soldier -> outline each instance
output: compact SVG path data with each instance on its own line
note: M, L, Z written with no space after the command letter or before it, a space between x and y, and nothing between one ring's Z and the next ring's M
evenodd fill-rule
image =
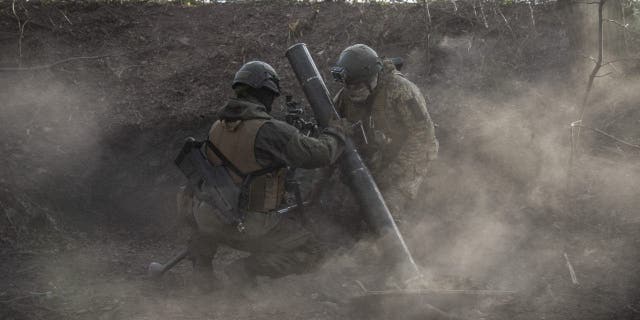
M392 60L380 58L373 49L363 44L355 44L343 50L336 64L331 70L333 78L342 83L343 87L334 99L335 105L340 115L353 124L352 135L383 196L388 207L396 219L400 218L410 200L415 199L419 188L426 175L429 162L436 158L438 150L438 142L435 136L434 126L428 112L425 100L417 86L403 76L396 68Z
M186 188L178 194L178 207L191 223L194 230L189 246L189 254L194 266L196 281L206 289L210 289L213 278L212 261L220 244L250 253L248 257L235 261L225 270L232 280L255 280L256 276L280 277L289 274L306 272L322 257L318 242L293 216L274 213L283 203L286 168L316 168L332 164L341 153L344 130L338 124L322 132L316 139L300 134L296 128L284 122L273 119L270 114L273 101L280 93L279 80L275 70L265 62L253 61L242 66L236 74L232 86L236 95L218 113L219 120L214 123L209 133L209 139L215 147L231 164L244 173L262 171L243 188L245 192L241 210L244 216L242 229L226 223L208 203L198 200L190 188ZM212 149L208 148L207 159L214 164L225 163ZM233 174L238 184L242 183L240 176Z

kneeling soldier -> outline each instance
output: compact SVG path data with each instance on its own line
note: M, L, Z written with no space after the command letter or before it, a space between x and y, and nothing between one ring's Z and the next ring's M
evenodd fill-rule
M250 253L248 257L237 260L228 267L227 272L232 280L243 279L254 280L256 276L280 277L285 275L306 272L319 261L322 255L319 244L309 232L297 220L286 214L279 214L274 211L282 207L285 187L285 173L288 168L314 168L326 166L333 163L341 153L344 130L338 125L325 130L316 139L303 135L294 127L286 123L272 118L270 114L273 101L280 93L279 79L274 69L265 62L253 61L242 66L236 74L232 86L236 94L218 113L219 120L212 125L208 138L214 148L208 146L206 156L212 165L225 165L226 160L241 173L260 172L248 182L234 171L229 170L233 179L243 190L239 207L242 217L241 225L226 222L215 207L195 196L194 187L188 187L178 194L178 206L193 224L193 234L189 244L189 255L193 263L197 279L206 288L212 284L213 274L212 261L220 244Z

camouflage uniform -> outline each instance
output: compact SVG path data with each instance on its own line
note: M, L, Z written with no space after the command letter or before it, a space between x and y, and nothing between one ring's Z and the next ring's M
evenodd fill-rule
M296 128L284 122L273 119L259 102L250 98L236 98L229 101L219 114L220 119L212 127L209 139L235 165L241 170L254 170L250 167L275 167L279 169L253 180L249 188L249 201L245 209L244 232L239 232L235 226L224 223L216 213L216 209L192 196L188 189L178 194L178 208L195 229L190 244L190 252L196 271L211 273L211 262L220 244L251 253L248 257L236 261L228 270L243 272L251 277L260 275L278 277L293 273L305 272L321 258L319 243L295 218L295 213L276 214L272 211L281 205L284 194L284 176L283 171L285 167L314 168L328 165L335 161L341 150L339 139L332 135L322 134L316 139L301 135ZM210 162L220 161L211 151L208 155Z
M354 140L382 193L389 208L397 219L404 208L406 204L417 196L417 192L427 173L428 163L437 156L438 142L435 136L434 126L428 112L425 99L416 85L409 81L398 71L390 60L383 60L382 70L379 75L377 85L367 100L360 105L350 101L341 90L335 98L335 104L341 116L347 118L354 126L352 134Z

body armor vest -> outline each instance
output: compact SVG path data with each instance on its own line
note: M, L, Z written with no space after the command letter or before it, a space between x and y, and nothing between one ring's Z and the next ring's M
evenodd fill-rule
M393 127L399 123L403 123L400 115L388 101L388 88L387 82L393 81L392 77L397 76L402 76L401 73L394 69L386 68L380 79L377 87L369 98L361 106L357 106L347 98L340 94L339 101L341 115L349 120L349 122L360 124L366 138L360 138L359 128L355 128L354 139L368 164L374 172L381 163L371 163L370 161L381 162L390 161L397 151L392 149L402 144L398 143L407 137L402 135L403 131L402 128ZM374 157L377 159L370 159Z
M209 139L220 151L225 157L243 173L248 173L266 168L257 163L254 147L257 134L260 127L270 120L262 119L248 119L250 120L224 121L215 121L209 133ZM283 198L285 186L285 168L279 168L268 173L253 177L245 188L247 202L242 204L242 209L249 211L267 212L278 208ZM207 150L207 158L214 164L218 165L222 162L211 150ZM231 172L235 182L240 186L243 182L243 178Z

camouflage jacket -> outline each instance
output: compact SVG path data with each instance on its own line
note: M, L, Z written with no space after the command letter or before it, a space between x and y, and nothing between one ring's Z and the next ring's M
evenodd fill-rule
M404 77L389 60L384 60L383 70L378 80L378 84L368 99L363 104L355 104L339 91L334 101L340 115L355 124L352 136L381 190L396 189L409 198L414 198L420 185L425 178L428 162L436 158L438 150L438 142L435 136L433 123L428 112L425 99L416 85Z

